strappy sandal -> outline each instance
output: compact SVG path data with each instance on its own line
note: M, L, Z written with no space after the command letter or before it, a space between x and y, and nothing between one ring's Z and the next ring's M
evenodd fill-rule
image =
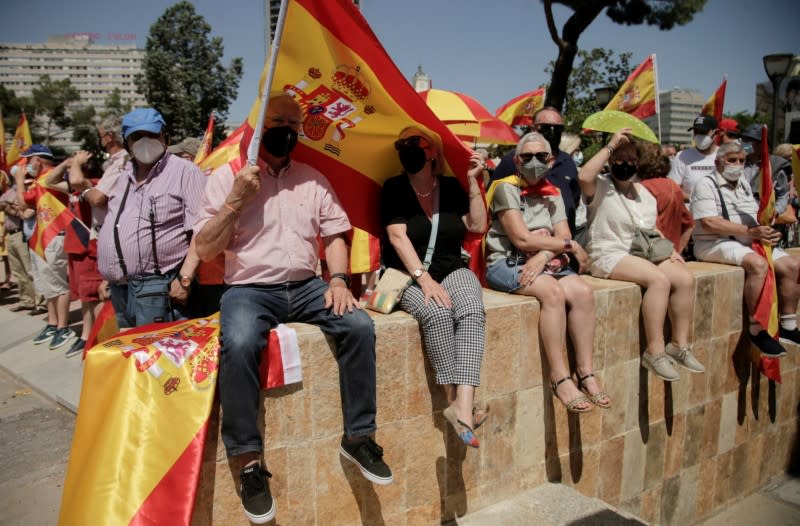
M478 448L480 444L478 439L475 437L473 429L463 421L457 418L454 407L450 406L443 411L443 415L454 428L457 432L459 437L465 445L475 448Z
M584 396L579 395L566 403L563 402L569 412L576 413L586 413L592 410L591 404L589 407L582 409L578 408L578 405L583 404L589 404L591 401ZM563 383L567 381L572 381L572 377L568 376L550 384L555 397L561 400L557 394L558 387Z
M599 392L592 395L589 391L583 384L589 377L596 377L592 372L582 377L575 373L577 380L577 385L580 390L585 393L591 403L603 409L607 409L611 407L610 397L602 390ZM607 400L604 404L600 402L605 398Z
M489 415L488 409L482 409L476 406L474 406L472 410L473 422L473 429L476 430L486 421Z

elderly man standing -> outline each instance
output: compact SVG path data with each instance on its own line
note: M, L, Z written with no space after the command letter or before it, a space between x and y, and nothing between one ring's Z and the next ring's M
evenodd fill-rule
M796 317L800 288L796 281L800 267L800 258L793 256L774 246L780 238L780 233L768 226L759 225L757 220L758 206L747 180L742 176L745 159L745 152L741 143L733 142L718 147L716 154L715 171L697 182L692 193L691 208L696 224L693 235L695 242L695 255L700 260L742 266L745 272L744 298L750 317L749 333L752 341L765 356L784 356L785 350L779 343L772 339L752 316L754 311L768 271L768 262L751 248L752 241L764 241L773 246L773 259L777 284L780 320L780 341L800 344L800 332L797 328Z
M122 134L133 157L109 190L107 217L100 230L98 240L98 263L101 274L110 283L110 292L120 328L190 317L187 301L199 261L192 237L192 225L201 200L205 182L204 174L192 163L166 152L163 129L165 123L160 113L151 108L135 109L122 118Z
M272 95L267 108L257 166L247 166L235 174L229 164L219 168L209 177L203 208L195 225L198 253L205 262L225 252L225 283L229 286L221 300L221 318L219 387L222 410L222 437L233 468L240 468L241 497L246 516L254 523L265 523L276 515L267 479L271 474L260 464L263 442L257 421L259 409L259 364L269 330L281 322L302 322L318 325L324 333L335 339L344 425L340 454L357 465L366 478L376 484L392 483L392 473L382 458L384 450L371 438L376 429L376 381L374 324L349 291L348 256L345 235L352 227L331 185L322 174L310 166L290 159L303 117L301 107L289 95L282 93ZM328 284L317 277L320 236L324 244L326 259L331 277Z

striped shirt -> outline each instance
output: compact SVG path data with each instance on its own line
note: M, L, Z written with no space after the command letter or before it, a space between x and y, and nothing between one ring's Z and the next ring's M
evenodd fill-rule
M225 284L280 284L290 281L299 281L316 275L320 251L318 238L349 232L351 225L329 181L313 167L293 160L277 174L259 160L262 171L260 188L257 194L245 204L236 223L233 236L225 251ZM214 171L208 179L203 204L194 227L196 233L200 232L205 224L220 211L233 186L235 174L227 163Z
M119 263L114 237L114 225L117 224L122 253L129 277L155 273L156 268L152 250L151 219L154 226L158 266L163 273L180 265L188 250L190 232L202 199L206 178L196 165L175 155L165 153L152 169L144 181L137 185L134 174L133 162L127 164L108 195L108 216L100 231L98 239L98 264L100 272L105 279L116 283L124 277ZM123 211L116 222L121 201L129 184L131 185Z

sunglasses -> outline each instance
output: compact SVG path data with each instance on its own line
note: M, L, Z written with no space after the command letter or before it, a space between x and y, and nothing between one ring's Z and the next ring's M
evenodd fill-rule
M529 163L534 157L540 162L546 164L549 159L550 154L546 152L528 153L520 153L519 156L520 160L525 164Z
M419 136L411 136L406 138L397 140L394 144L395 149L398 150L405 147L411 146L420 147L426 149L430 147L430 143L425 137Z
M564 124L552 124L540 123L535 125L535 129L541 133L545 133L555 131L563 131L564 127Z
M733 139L739 139L741 136L741 134L737 132L729 131L725 131L724 133L728 138Z
M725 163L728 164L745 164L745 159L743 158L731 158L729 159L724 159Z

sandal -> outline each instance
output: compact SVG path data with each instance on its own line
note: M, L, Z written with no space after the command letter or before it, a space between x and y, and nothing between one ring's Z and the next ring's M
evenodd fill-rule
M482 409L476 406L474 406L472 410L473 420L473 429L476 430L486 421L489 415L488 409Z
M588 396L592 404L604 409L607 409L611 407L610 397L605 392L601 391L592 395L589 391L583 384L588 378L596 376L592 373L590 373L582 377L581 378L576 371L575 375L577 379L577 387ZM606 399L606 403L600 403L604 398Z
M586 413L592 410L591 404L589 407L582 409L578 408L578 405L583 404L588 404L591 402L584 396L580 395L565 403L563 402L569 412L576 413ZM558 386L567 381L572 381L571 377L567 376L555 382L551 383L551 388L555 397L559 399L557 393Z
M470 447L478 448L480 444L478 440L475 436L472 428L461 420L458 419L452 406L450 406L443 411L443 415L450 424L456 429L458 436L464 444ZM459 432L459 428L463 429Z

